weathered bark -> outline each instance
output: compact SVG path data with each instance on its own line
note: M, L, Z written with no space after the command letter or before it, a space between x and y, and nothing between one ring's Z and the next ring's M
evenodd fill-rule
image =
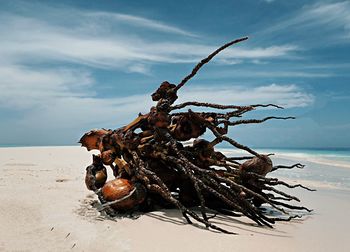
M280 168L303 168L301 164L290 166L274 166L268 155L259 153L227 136L230 127L237 125L243 125L253 123L259 124L272 119L294 119L294 117L281 117L271 116L261 119L237 120L232 122L232 118L240 118L247 112L264 107L283 108L274 104L258 104L246 106L224 105L194 101L173 105L178 98L177 91L195 75L203 65L207 63L216 55L227 47L247 39L241 38L228 43L221 47L197 64L192 71L177 85L164 81L152 95L152 100L157 102L156 106L152 107L147 114L138 116L133 122L121 128L114 130L93 130L87 133L80 139L80 143L89 150L96 149L100 151L100 155L94 158L93 164L87 168L86 183L88 189L93 190L98 194L104 209L120 211L131 210L137 207L148 210L154 205L166 207L170 205L179 209L188 223L193 219L212 229L227 233L233 233L213 224L210 220L216 216L209 216L209 212L215 211L219 214L234 216L245 215L259 225L271 227L274 222L282 220L287 221L301 216L288 214L288 209L311 211L306 207L289 204L281 201L299 201L299 199L276 188L279 184L290 188L299 187L312 190L299 184L295 185L290 185L275 178L265 177L271 172ZM224 141L228 143L233 147L248 152L252 156L228 157L215 149L216 145ZM265 212L258 207L263 204L268 205L281 213L285 218L274 218L267 216ZM182 109L189 106L217 109L221 112L196 112L192 111L173 113L174 110ZM103 164L112 167L114 176L118 178L108 182L103 186L105 179L97 173L106 170ZM200 138L207 131L213 133L214 139L210 141ZM182 141L196 139L190 146L183 146ZM200 215L189 208L197 205L200 210Z

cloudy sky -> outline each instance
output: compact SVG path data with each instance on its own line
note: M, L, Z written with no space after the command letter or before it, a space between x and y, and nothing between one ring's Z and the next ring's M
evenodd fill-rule
M82 134L92 128L117 128L129 122L140 112L146 113L152 104L150 95L164 79L177 84L199 60L226 42L242 36L249 36L249 40L224 51L208 65L179 92L182 101L196 100L239 105L262 103L275 103L285 106L285 110L263 110L247 114L246 118L261 118L267 115L285 116L296 115L297 121L270 121L260 125L241 126L232 129L230 136L245 144L256 147L332 148L337 147L350 147L350 1L287 1L279 0L205 1L189 0L167 1L85 1L9 1L0 0L0 145L74 145Z

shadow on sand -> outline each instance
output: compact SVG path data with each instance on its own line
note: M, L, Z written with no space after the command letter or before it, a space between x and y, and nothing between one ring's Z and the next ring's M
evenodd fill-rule
M80 201L80 205L75 212L88 221L105 221L103 220L117 221L123 218L127 218L135 220L143 215L157 220L181 226L188 225L179 210L175 208L167 209L160 209L150 212L133 211L120 213L113 212L113 213L103 210L99 210L101 207L100 201L96 200L93 194L92 195L88 195L86 199ZM278 237L290 237L287 233L274 228L260 226L245 216L239 217L233 217L213 212L207 216L213 216L217 214L215 217L210 219L212 223L233 232L239 232L239 230L244 231L245 233L249 232L251 235L255 234L259 234ZM299 224L311 217L312 214L300 211L289 211L289 215L300 215L301 218L291 220L289 223ZM270 217L282 217L281 213L270 207L262 207L263 211ZM194 221L192 225L200 229L216 233L220 233L219 231L210 229L208 230L204 225ZM200 212L198 208L192 208L199 216Z

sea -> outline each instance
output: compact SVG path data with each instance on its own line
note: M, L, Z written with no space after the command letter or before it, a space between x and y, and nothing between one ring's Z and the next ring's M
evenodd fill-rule
M269 157L273 160L273 165L290 165L298 163L305 165L305 167L301 169L297 168L289 169L280 169L268 174L269 177L275 177L284 180L290 181L294 183L303 183L314 187L317 189L332 189L348 191L350 192L350 148L311 149L298 149L276 148L254 148L255 151L262 154L275 154ZM229 148L222 148L221 150L228 156L237 156L237 151ZM243 151L238 153L242 155Z
M344 190L350 192L350 148L312 148L305 149L285 148L253 148L256 152L263 154L275 154L270 157L275 165L290 165L300 163L306 166L302 169L297 168L289 169L280 169L268 174L269 177L275 177L279 179L290 181L294 183L301 183L313 186L319 189L329 189ZM223 152L226 156L249 156L249 153L242 151L238 151L234 148L220 148L218 150ZM0 145L0 148L33 147L49 147L47 146L30 146L8 145Z

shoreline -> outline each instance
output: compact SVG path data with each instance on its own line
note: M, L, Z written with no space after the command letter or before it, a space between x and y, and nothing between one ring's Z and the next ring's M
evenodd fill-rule
M309 162L322 165L334 166L342 168L350 169L350 149L346 148L337 148L325 149L321 148L317 149L304 149L290 148L292 149L283 148L279 149L275 148L254 148L257 152L262 153L271 153L275 154L271 156L271 158L291 160L298 162ZM63 145L57 146L53 145L51 146L0 146L0 150L13 149L18 148L22 149L41 148L82 148L78 145ZM236 149L226 148L218 148L218 150L226 153L230 153L233 155L250 155L245 152ZM341 151L349 151L349 154L343 155L328 154L320 153L316 154L310 153L303 153L302 150L309 151L318 151L325 152L330 151L334 152ZM346 158L349 160L338 160L342 158Z
M291 160L298 162L308 162L323 165L334 166L347 169L350 169L350 153L349 151L349 155L340 155L342 156L335 155L304 153L301 152L301 149L292 149L287 152L282 150L274 149L262 149L256 148L258 149L254 149L259 153L271 153L275 154L271 156L271 158ZM244 152L235 150L232 150L228 148L219 148L218 150L223 152L228 153L244 155ZM349 161L345 160L338 160L345 156Z
M350 208L350 194L346 191L322 188L315 192L310 192L300 189L283 189L301 198L301 204L315 210L312 214L303 213L303 219L286 222L278 222L273 229L259 227L245 218L216 218L212 220L240 235L228 235L186 224L180 213L177 209L164 210L143 214L136 219L126 218L111 220L101 216L92 205L97 198L86 189L84 184L85 168L90 162L92 153L75 146L68 147L33 147L0 149L0 162L1 170L0 187L2 191L0 210L0 237L0 251L99 251L103 250L115 251L229 251L233 249L240 251L333 251L347 251L349 220L343 217L346 210ZM298 173L307 173L314 168L311 166L303 170L297 170ZM302 177L286 177L301 183ZM274 177L283 178L282 174L275 173ZM350 171L342 169L346 174L350 176Z

